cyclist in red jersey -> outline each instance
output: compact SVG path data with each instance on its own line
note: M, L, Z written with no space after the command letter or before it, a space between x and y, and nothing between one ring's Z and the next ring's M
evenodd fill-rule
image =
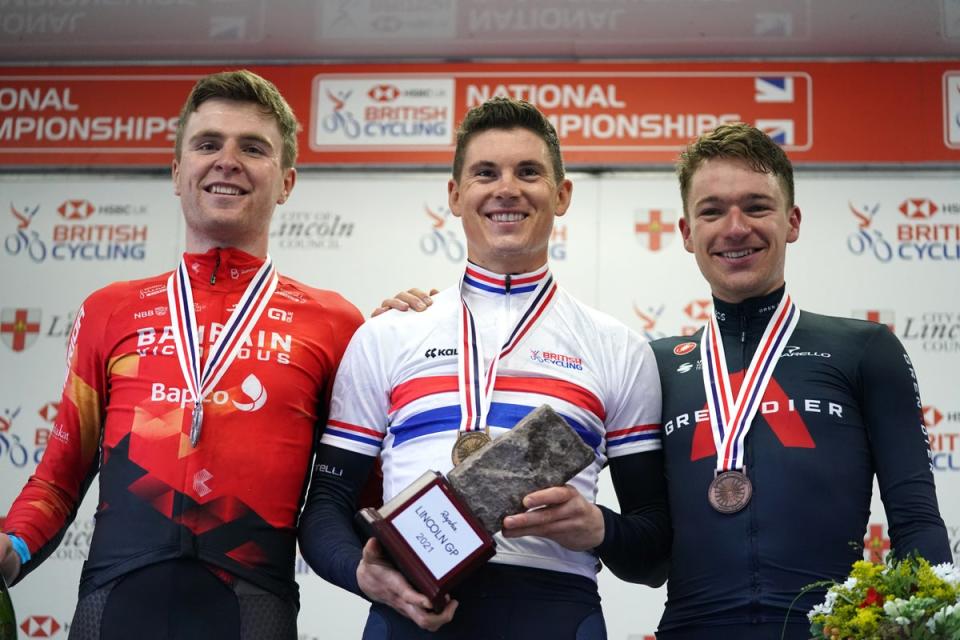
M295 639L299 592L294 577L297 520L306 490L313 453L326 413L326 399L342 352L363 317L337 293L310 288L277 273L268 254L269 223L276 205L285 202L294 186L297 120L273 84L245 70L210 75L198 81L180 113L172 175L186 223L186 252L177 270L137 281L115 283L89 295L78 312L68 346L68 367L59 415L43 460L11 507L0 540L0 569L8 582L21 579L54 551L94 478L99 472L99 500L89 558L84 565L70 638L190 638Z

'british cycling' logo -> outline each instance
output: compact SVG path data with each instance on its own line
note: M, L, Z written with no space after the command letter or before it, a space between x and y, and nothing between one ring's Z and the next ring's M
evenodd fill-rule
M859 205L849 202L848 209L857 221L857 229L847 237L846 243L849 251L856 256L871 256L883 264L894 260L911 261L960 261L960 225L948 217L960 214L960 202L938 202L928 197L908 197L896 205L896 209L902 217L897 218L893 226L889 218L884 219L888 223L881 232L877 220L883 203L870 203Z
M548 351L538 350L531 349L531 360L540 364L547 364L567 369L583 370L583 361L580 357L561 354Z
M15 230L4 239L4 248L8 255L17 256L22 253L35 262L43 262L47 256L47 246L35 229L29 228L40 208L39 204L31 208L29 206L17 208L13 203L10 203L10 212L17 222Z
M454 122L454 82L452 78L378 78L318 76L314 84L313 129L310 141L313 148L323 150L332 147L346 147L372 149L404 146L431 147L451 145Z
M10 204L10 213L16 221L16 228L4 238L4 248L7 254L13 256L21 256L40 264L49 258L56 261L116 261L123 260L142 261L145 257L149 229L145 224L112 224L88 220L95 214L99 216L134 215L149 213L145 205L121 203L95 205L86 200L67 199L56 210L60 218L41 232L31 227L40 208L40 204L30 207Z
M454 214L447 206L439 207L435 210L425 203L424 210L426 215L431 221L431 230L420 238L420 249L426 255L430 256L439 255L445 257L450 261L457 263L462 262L466 254L464 246L457 232L447 226Z

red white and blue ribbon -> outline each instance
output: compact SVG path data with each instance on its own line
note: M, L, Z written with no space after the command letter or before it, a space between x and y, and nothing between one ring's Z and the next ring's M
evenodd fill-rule
M703 381L707 399L712 433L717 452L717 471L740 470L746 466L744 442L777 363L799 319L799 309L786 292L768 323L734 400L718 323L714 313L704 328L700 346L703 359Z
M460 316L458 320L458 382L461 411L460 432L484 431L496 378L499 362L516 348L528 334L530 330L543 316L555 297L557 286L546 265L533 273L514 278L510 276L489 275L468 264L460 284L461 298ZM483 352L481 340L474 318L463 295L465 281L476 288L509 294L533 291L529 304L519 317L512 330L507 331L501 347L485 370L483 364Z
M170 275L167 284L167 293L171 319L171 324L176 350L186 386L193 400L193 408L190 435L192 446L197 447L203 420L203 400L214 388L229 368L263 312L278 284L278 277L269 254L263 264L250 282L210 350L201 366L202 355L194 301L186 261L182 260L177 270Z

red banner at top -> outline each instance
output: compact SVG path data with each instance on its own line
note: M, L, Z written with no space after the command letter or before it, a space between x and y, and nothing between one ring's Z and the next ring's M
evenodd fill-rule
M404 65L310 65L250 67L276 83L302 121L299 166L450 166L456 125L468 109L498 94L524 99L536 104L556 125L568 165L603 167L671 164L687 141L723 122L746 121L768 132L798 164L942 164L960 161L960 64L944 62L779 62L775 63L624 63ZM10 167L69 166L130 167L164 166L170 162L178 112L195 79L217 68L202 67L46 68L0 69L0 164Z

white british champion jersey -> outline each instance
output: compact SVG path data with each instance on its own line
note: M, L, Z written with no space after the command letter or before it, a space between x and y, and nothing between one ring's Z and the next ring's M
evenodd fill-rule
M590 501L595 501L598 475L608 458L658 449L661 397L655 358L648 343L615 319L585 306L560 289L516 347L499 361L487 422L494 439L542 403L550 404L596 452L595 462L570 482ZM454 286L434 296L434 304L422 313L391 311L368 321L355 333L340 364L334 388L330 416L322 443L382 459L385 502L430 468L445 474L452 468L451 453L461 421L458 387L458 323L461 311L460 291ZM488 367L507 334L530 305L538 286L550 276L546 266L535 272L508 277L469 265L462 284L463 296L472 313L481 341L484 365ZM492 561L578 574L595 579L597 561L591 553L571 551L547 539L532 537L509 539L496 535L497 553Z

